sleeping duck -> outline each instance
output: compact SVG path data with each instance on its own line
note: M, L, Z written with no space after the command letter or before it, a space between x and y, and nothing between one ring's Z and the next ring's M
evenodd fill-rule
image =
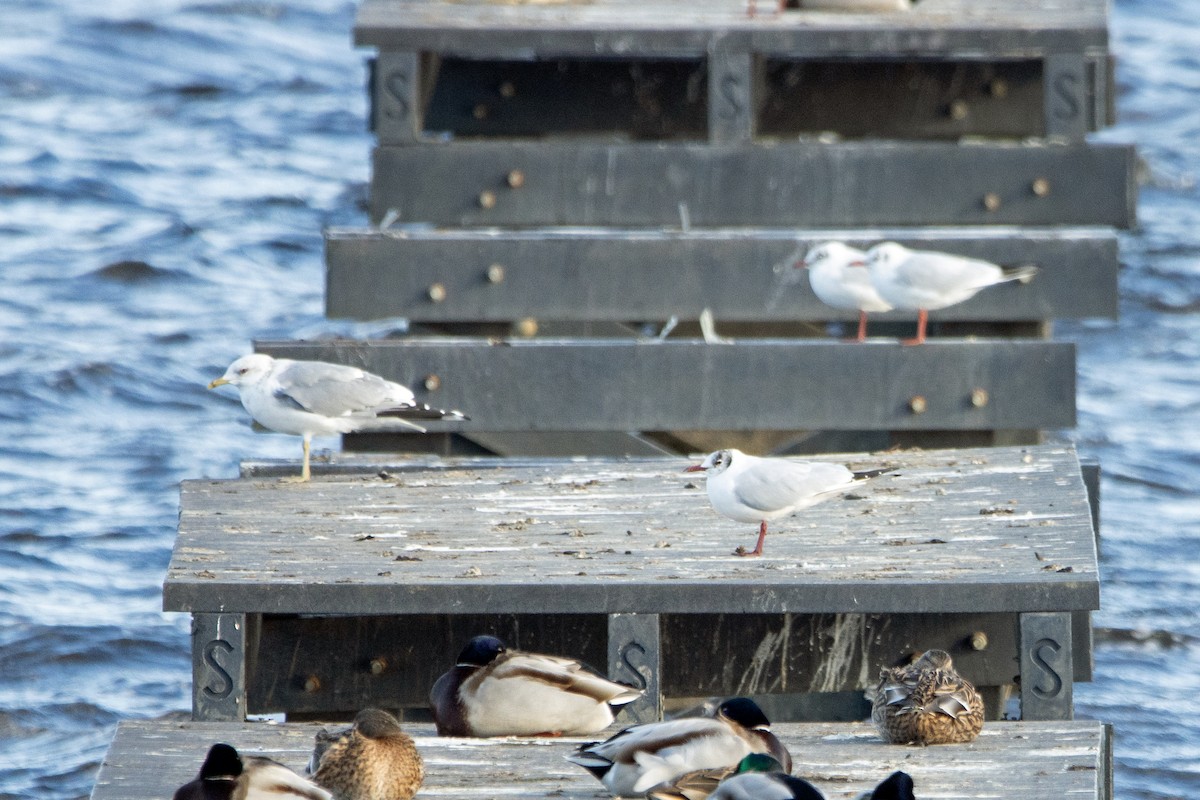
M197 778L179 788L173 796L173 800L333 800L333 795L304 778L282 764L266 757L241 756L233 746L218 742L210 748Z
M576 660L508 649L500 639L492 636L476 636L470 640L460 654L454 667L437 679L430 693L430 705L439 735L475 737L595 734L610 725L619 707L640 697L644 692L628 685L611 681Z
M400 722L391 714L381 709L367 708L357 714L351 727L332 733L323 729L317 733L314 751L309 766L309 771L315 782L332 793L337 800L410 800L421 785L424 775L423 762L411 737L401 729Z
M603 742L583 745L566 758L590 771L615 797L642 794L652 787L692 771L735 765L751 753L767 753L779 762L785 772L790 770L791 762L790 754L770 731L768 719L751 699L738 697L722 702L713 716L683 718L628 727Z
M984 704L975 687L956 672L948 652L934 649L926 652L916 661L906 666L883 669L873 702L872 719L882 738L893 744L917 743L923 745L971 742L979 733L983 725Z

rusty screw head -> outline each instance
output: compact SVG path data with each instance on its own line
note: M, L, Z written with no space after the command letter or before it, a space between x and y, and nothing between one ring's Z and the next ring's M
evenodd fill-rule
M496 284L503 282L505 275L505 270L504 266L498 263L493 263L486 269L486 278L489 283Z
M525 181L525 176L522 170L514 169L509 171L506 177L507 184L512 188L516 189L524 185Z
M947 109L947 114L952 120L959 121L966 119L969 113L969 106L964 100L958 99L951 102Z
M973 389L970 396L971 405L976 408L981 408L986 406L989 401L989 394L985 389L978 387Z
M988 647L989 641L986 633L982 631L975 631L969 638L969 644L972 649L976 651L983 651Z
M310 675L305 679L304 686L304 691L309 694L313 694L321 690L321 682L318 676L314 675Z
M516 321L514 328L517 335L528 338L535 336L538 330L538 323L536 319L529 317Z
M515 96L516 92L514 84L510 81L505 81L500 84L498 92L502 98L510 99Z
M388 664L386 658L381 657L377 657L370 660L369 668L372 675L380 675L386 671Z
M917 414L921 414L925 412L927 408L927 402L925 397L921 395L916 395L911 398L909 402L909 407L912 413Z
M497 199L494 191L490 190L484 190L479 193L478 198L478 203L481 208L486 209L491 209L495 207Z
M982 200L982 203L985 209L990 212L995 212L1001 207L1001 197L996 193L990 192L985 194Z
M991 96L996 98L1001 99L1007 96L1009 89L1008 82L1001 78L995 78L988 84L988 89Z
M1031 189L1034 195L1038 197L1045 197L1049 195L1051 188L1050 181L1044 177L1039 177L1031 182Z
M427 290L427 295L430 300L435 303L441 303L446 299L447 293L445 286L439 282L429 286Z
M441 384L440 381L440 377L436 374L429 374L423 380L423 386L428 391L435 391L439 389Z

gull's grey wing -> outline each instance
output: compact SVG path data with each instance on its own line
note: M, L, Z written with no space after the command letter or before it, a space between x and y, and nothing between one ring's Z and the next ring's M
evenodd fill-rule
M821 462L795 462L778 459L764 459L738 475L735 490L736 498L746 505L760 511L773 511L797 505L849 485L853 479L853 473L840 464Z
M354 367L311 361L293 361L277 371L276 379L283 394L309 411L326 416L339 416L414 404L414 394L406 388Z
M1000 268L986 261L930 251L914 251L898 275L898 280L913 288L939 291L970 286L986 286L996 281L1002 275Z

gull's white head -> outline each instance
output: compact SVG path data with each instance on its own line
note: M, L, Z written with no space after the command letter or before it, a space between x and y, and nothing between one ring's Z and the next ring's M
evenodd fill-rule
M810 248L804 259L798 266L812 269L824 266L834 266L843 267L853 265L861 265L865 263L863 252L840 241L827 241Z
M912 253L909 249L895 242L884 242L874 246L867 251L866 258L868 266L896 267Z
M209 390L227 384L236 386L251 385L258 383L269 375L276 361L269 355L254 353L242 357L234 361L228 368L223 376L214 380L208 384Z
M740 451L733 449L723 449L710 454L699 464L686 468L684 472L705 472L707 476L712 477L721 474L731 466L735 457L739 457L743 455Z

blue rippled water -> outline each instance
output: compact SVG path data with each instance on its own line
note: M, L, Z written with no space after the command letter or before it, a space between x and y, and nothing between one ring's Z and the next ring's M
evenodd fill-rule
M105 0L6 0L0 10L0 605L0 798L85 798L117 721L188 709L190 671L185 617L160 613L160 587L174 535L180 479L233 476L242 457L296 457L294 440L252 434L236 401L203 389L253 339L373 334L373 330L323 320L322 227L363 223L370 139L365 131L364 56L350 45L354 5L342 0ZM1096 138L1137 142L1146 163L1139 230L1123 237L1121 320L1059 325L1058 334L1080 344L1079 448L1102 459L1104 482L1103 610L1097 616L1097 680L1077 687L1078 713L1117 724L1116 787L1119 798L1200 797L1200 563L1194 559L1200 527L1200 199L1195 176L1200 154L1200 15L1191 0L1118 0L1113 17L1121 123Z

